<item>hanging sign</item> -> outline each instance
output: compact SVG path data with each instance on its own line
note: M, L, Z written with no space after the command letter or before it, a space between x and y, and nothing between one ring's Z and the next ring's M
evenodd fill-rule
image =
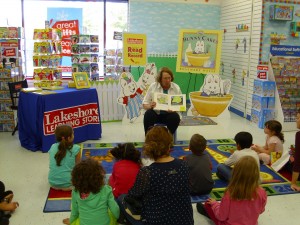
M146 36L147 35L143 34L123 33L123 64L126 66L145 66L147 62L146 41Z
M263 80L267 80L268 74L268 66L266 65L258 65L257 68L257 78Z

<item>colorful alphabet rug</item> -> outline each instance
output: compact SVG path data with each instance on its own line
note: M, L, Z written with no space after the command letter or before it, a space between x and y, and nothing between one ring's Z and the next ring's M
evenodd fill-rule
M235 142L231 139L213 139L207 141L206 153L210 155L213 167L212 172L215 183L215 186L209 195L191 196L191 203L202 202L211 197L220 200L223 195L228 183L219 179L216 175L216 168L218 164L224 162L229 156L231 150L235 150L236 148ZM269 196L276 195L297 193L290 188L290 182L270 167L265 165L261 165L260 170L261 181L262 181L261 185L266 191ZM101 162L108 176L111 174L114 162L114 158L109 151L119 143L84 143L81 150L82 155L82 159L93 158ZM69 196L66 196L66 193L63 193L50 189L44 209L44 212L53 212L70 211L70 203L71 195L69 191ZM176 145L173 146L171 153L172 157L181 158L191 153L188 147L188 141L177 141ZM143 143L141 142L134 142L137 149L141 150Z

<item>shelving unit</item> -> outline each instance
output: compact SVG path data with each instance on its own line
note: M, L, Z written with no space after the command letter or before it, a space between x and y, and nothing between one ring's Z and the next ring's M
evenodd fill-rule
M22 28L18 27L0 27L0 82L0 132L6 132L13 131L15 124L15 117L14 113L10 107L12 104L9 91L8 82L20 81L24 79L22 67Z
M275 108L277 111L276 115L276 119L281 122L283 127L283 131L290 131L297 130L296 123L296 119L297 111L300 107L300 57L292 57L274 56L270 58L269 69L269 80L272 80L276 82L275 97Z
M127 67L123 66L123 56L122 49L106 49L104 52L104 76L105 79L110 79L117 80L122 72L127 72L129 71L129 67Z
M34 48L33 57L34 75L33 73L34 81L34 87L49 88L57 86L61 86L62 70L58 67L61 66L61 31L58 29L46 28L48 29L34 29Z
M71 36L72 44L71 49L72 55L71 59L72 63L72 72L86 72L91 80L98 80L99 78L99 39L98 35L84 35L80 34L82 35L73 35Z

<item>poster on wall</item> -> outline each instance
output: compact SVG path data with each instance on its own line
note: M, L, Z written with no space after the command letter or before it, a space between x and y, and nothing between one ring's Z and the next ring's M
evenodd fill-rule
M147 62L147 55L146 46L147 48L146 41L146 35L144 34L124 33L123 34L123 65L128 66L145 66Z
M176 66L176 71L179 72L202 73L210 73L217 74L219 73L221 53L222 37L223 31L219 30L200 30L188 29L180 30L179 36L178 47L178 54Z
M62 64L61 68L63 72L72 73L71 50L71 35L79 34L81 32L83 21L83 12L82 8L65 8L47 7L47 21L49 21L49 27L60 29L62 32L62 38L61 42L62 50L61 54L62 56Z

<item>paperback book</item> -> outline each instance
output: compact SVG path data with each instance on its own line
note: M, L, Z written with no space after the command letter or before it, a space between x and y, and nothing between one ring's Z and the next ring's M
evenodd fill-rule
M154 93L154 102L156 102L156 106L155 109L158 110L162 110L169 111L167 110L176 111L186 111L186 95L184 94L175 95L159 93Z

